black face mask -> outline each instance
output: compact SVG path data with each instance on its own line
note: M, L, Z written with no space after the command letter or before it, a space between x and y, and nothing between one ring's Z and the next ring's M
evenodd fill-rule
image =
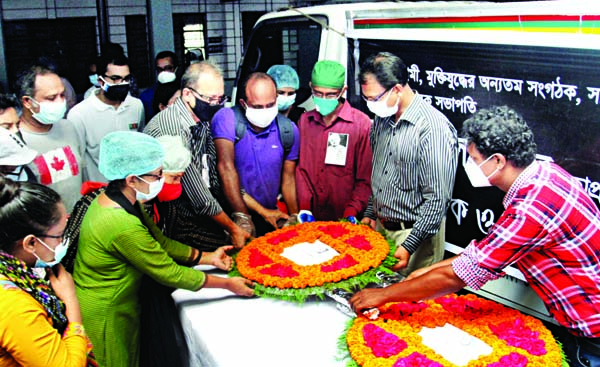
M196 100L195 107L192 109L194 114L202 121L206 121L210 122L212 118L217 111L223 107L223 105L210 105L209 103L205 102L200 99L196 97L195 100Z
M121 102L125 100L130 89L130 84L120 84L112 85L105 83L103 87L105 97L113 101L119 101Z

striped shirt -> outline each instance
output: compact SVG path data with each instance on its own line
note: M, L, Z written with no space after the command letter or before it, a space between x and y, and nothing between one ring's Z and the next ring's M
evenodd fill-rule
M415 252L422 242L438 232L451 198L458 158L458 147L456 130L445 116L425 101L417 94L396 123L394 115L387 118L376 117L371 132L371 142L373 154L372 195L365 213L366 217L396 222L415 222L412 231L402 245L411 254Z
M600 338L600 211L582 187L580 182L558 166L549 162L534 162L521 173L510 188L503 201L505 210L499 219L490 229L486 237L478 242L473 241L459 257L453 261L452 266L455 274L470 287L478 290L487 282L503 275L502 269L510 265L516 266L525 276L530 286L542 299L557 322L570 329L574 335Z
M183 192L181 197L174 202L177 208L177 214L185 217L214 216L223 211L219 201L223 196L216 166L216 152L210 129L210 122L200 121L196 122L182 99L178 97L174 105L156 115L148 124L144 132L154 137L168 135L181 136L187 147L192 152L192 160L182 178L182 184Z

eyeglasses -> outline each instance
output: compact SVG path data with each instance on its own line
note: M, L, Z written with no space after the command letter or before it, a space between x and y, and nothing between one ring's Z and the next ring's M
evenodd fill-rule
M130 82L131 78L131 74L124 77L117 75L112 75L110 76L105 74L103 77L104 80L104 76L105 77L111 80L114 84L118 84L124 82Z
M156 178L154 179L159 180L163 178L163 173L161 170L159 174L143 174L138 176L141 180L147 183L149 183L145 181L141 177L145 176L148 177Z
M391 88L387 90L386 90L379 95L373 98L368 98L361 94L362 99L367 102L377 102L383 98L390 90L391 92Z
M59 235L55 235L45 234L36 235L36 237L41 237L57 239L63 240L65 236L64 232L63 234Z
M323 93L319 91L312 89L312 95L318 98L331 99L338 99L340 95L340 93L339 91L337 92Z
M228 101L228 96L208 96L201 94L194 89L190 87L185 87L190 90L201 100L212 105L222 105Z

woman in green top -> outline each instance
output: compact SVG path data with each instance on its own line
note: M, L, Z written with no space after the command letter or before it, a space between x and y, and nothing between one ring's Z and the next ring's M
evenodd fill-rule
M148 275L159 283L176 288L197 290L203 287L228 289L238 295L249 296L253 295L252 282L243 278L224 278L205 274L188 266L199 264L211 264L227 271L231 267L232 259L224 253L227 248L222 247L212 253L202 253L195 249L165 237L149 216L142 208L139 201L149 200L159 193L163 182L162 173L163 149L156 139L141 133L120 131L109 134L102 140L100 148L99 170L110 181L106 191L98 196L90 205L81 224L79 242L73 277L80 302L84 325L93 344L99 365L106 367L138 367L139 355L139 324L140 304L138 295L142 277Z

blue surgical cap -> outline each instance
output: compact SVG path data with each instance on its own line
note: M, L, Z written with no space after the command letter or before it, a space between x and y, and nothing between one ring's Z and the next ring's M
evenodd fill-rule
M299 79L298 75L295 70L291 67L287 65L273 65L267 70L267 74L271 76L275 80L277 89L281 88L290 87L296 90L299 89Z
M101 141L99 156L99 170L105 177L108 181L123 179L130 175L142 175L153 171L162 166L165 154L162 146L158 140L148 135L139 132L123 131L118 131L107 134Z

